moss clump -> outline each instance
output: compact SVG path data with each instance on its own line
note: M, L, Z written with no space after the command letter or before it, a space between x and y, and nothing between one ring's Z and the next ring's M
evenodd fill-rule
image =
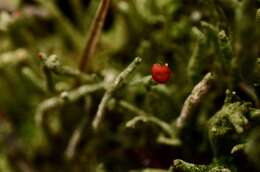
M174 160L173 165L173 172L231 172L230 170L222 166L210 165L197 165L190 163L185 162L182 160L176 159L178 160Z
M208 127L209 125L208 132L210 141L215 157L218 157L230 154L230 152L232 148L237 142L240 134L244 133L244 129L248 123L248 121L246 117L246 115L250 110L250 106L251 104L247 102L243 102L237 98L234 92L227 91L226 99L224 104L222 108L209 120Z

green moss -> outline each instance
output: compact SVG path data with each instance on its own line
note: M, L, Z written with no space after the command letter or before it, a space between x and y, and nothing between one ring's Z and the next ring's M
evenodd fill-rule
M250 108L250 104L251 103L239 101L237 96L229 91L227 91L226 99L224 104L222 108L214 115L211 118L208 123L208 133L210 141L215 157L221 157L219 156L229 155L232 148L238 141L239 135L243 133L244 132L244 128L248 122L247 118L244 116L249 112Z
M173 168L173 172L231 172L230 170L221 166L205 165L197 165L190 163L188 163L184 161L177 159L178 160L174 160Z

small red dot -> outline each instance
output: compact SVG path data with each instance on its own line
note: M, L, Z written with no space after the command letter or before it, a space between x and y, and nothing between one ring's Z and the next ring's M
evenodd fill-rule
M154 64L152 67L152 76L153 80L154 80L159 83L165 83L169 80L171 71L170 70L170 69L167 63L166 64L162 66L163 65L158 64Z

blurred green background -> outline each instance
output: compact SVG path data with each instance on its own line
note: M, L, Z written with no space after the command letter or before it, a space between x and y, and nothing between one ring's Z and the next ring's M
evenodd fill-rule
M48 75L45 70L46 64L38 55L39 51L45 53L48 57L53 54L57 55L59 66L65 66L77 73L84 47L91 33L91 27L99 4L103 0L0 0L0 172L61 172L68 171L72 172L91 171L103 172L146 171L171 171L174 158L197 164L215 164L222 165L236 171L256 171L259 166L260 148L256 146L251 150L259 141L259 131L259 89L260 25L260 2L256 0L192 0L111 0L94 56L89 61L86 74L95 74L97 79L89 82L79 81L75 75L64 76L55 71L50 74L54 90L48 90ZM208 137L208 121L223 105L227 88L235 92L242 99L238 102L251 102L249 110L243 113L250 121L243 134L232 135L232 142L225 143L231 148L237 144L250 142L251 147L234 155L227 151L222 157L217 157ZM114 78L138 56L142 58L142 62L131 75L124 80L123 86L116 90L108 104L98 131L93 131L91 124L106 89L100 89L64 103L64 95L84 85L94 85L104 80L106 88ZM216 77L212 88L193 111L184 128L178 130L175 126L175 120L179 115L185 100L195 86L207 72L213 73ZM160 125L152 122L139 122L131 129L125 124L141 112L166 122L171 128L177 140L182 140L180 145L159 141L160 136L165 134ZM166 84L153 84L144 81L151 76L151 68L154 63L169 64L171 71L171 78ZM42 127L35 122L36 114L46 101L55 96L61 103L47 110ZM249 115L253 110L257 111L255 116ZM220 144L226 142L220 138Z

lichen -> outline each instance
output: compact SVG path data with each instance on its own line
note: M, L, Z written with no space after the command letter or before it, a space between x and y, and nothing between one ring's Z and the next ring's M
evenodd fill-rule
M247 102L242 102L242 101L238 99L234 92L227 91L226 93L226 97L225 102L223 106L216 114L212 116L208 123L208 132L209 138L214 154L215 157L226 156L224 155L229 155L232 148L238 141L239 136L243 133L245 128L248 123L248 118L247 120L246 115L250 110L250 108L251 104Z

